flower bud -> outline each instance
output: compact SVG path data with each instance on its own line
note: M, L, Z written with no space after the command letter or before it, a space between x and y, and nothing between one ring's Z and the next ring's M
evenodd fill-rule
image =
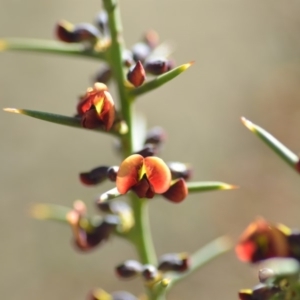
M154 127L147 132L146 138L144 144L153 144L159 146L164 142L165 142L166 138L166 133L163 128L156 126L158 127Z
M300 260L300 232L297 230L292 230L290 234L287 237L290 250L290 257L297 259L299 262Z
M152 49L153 49L158 46L159 42L159 36L157 32L153 30L148 30L145 34L144 38L144 42Z
M59 40L64 41L62 42L72 43L76 42L76 37L74 33L74 25L64 20L57 22L55 29L55 34Z
M106 241L119 223L119 217L111 215L105 217L101 223L94 224L96 223L88 219L78 210L74 209L67 214L67 219L73 230L74 238L74 242L78 249L84 252L91 250L101 243Z
M134 67L133 65L129 70L127 74L127 77L128 81L136 87L138 87L142 85L146 78L146 76L144 68L141 62L139 60Z
M100 36L100 32L99 31L96 27L91 24L87 23L82 23L74 26L74 30L73 30L76 41L77 42L83 42L87 41L95 43Z
M108 83L112 76L112 72L109 66L106 65L102 67L97 73L94 80L96 82L100 82L106 84Z
M143 269L143 266L138 262L134 260L129 260L127 261L126 261L122 264L118 265L116 268L116 272L119 277L128 279L131 278L135 277L141 273Z
M158 265L158 270L159 270L163 272L173 271L178 272L183 272L189 269L190 261L188 254L186 253L172 253L170 254L166 254L160 257Z
M147 44L143 43L138 43L134 45L131 50L132 50L133 57L134 61L138 62L139 61L144 62L146 58L150 55L151 51L151 49Z
M115 182L116 180L117 175L119 168L118 166L111 166L113 167L109 167L107 170L107 176L110 181Z
M157 154L157 148L152 144L146 144L144 147L144 148L134 154L138 154L144 157L153 156Z
M191 178L192 172L190 165L178 162L168 162L167 164L170 169L172 175L172 179L175 179L182 178L186 180L188 180Z
M100 166L88 172L84 172L80 173L80 180L83 184L88 185L94 185L102 183L103 181L107 179L107 172L109 168L110 167L104 166Z
M275 286L271 286L262 284L259 284L253 288L252 293L253 299L262 300L266 300L270 299L279 292L280 292L280 290L279 288Z
M168 60L164 58L154 58L150 60L146 60L144 65L145 69L146 72L151 74L154 75L160 75L169 71L174 68L174 64L173 61Z
M183 178L179 178L171 183L171 185L167 191L162 194L166 199L174 203L179 203L183 201L186 197L188 194L188 189L185 181Z
M145 280L151 282L159 280L161 276L160 272L159 272L155 266L147 264L148 265L144 265L142 269L142 275Z
M274 277L275 275L274 271L272 269L266 268L264 268L259 270L259 281L262 283L264 283L268 281L269 279Z
M108 16L106 11L105 10L101 10L96 17L95 22L96 25L100 31L104 36L108 36L109 34Z
M106 85L102 83L96 82L93 88L88 88L86 94L81 97L80 101L77 106L77 111L78 115L81 119L81 123L83 127L91 129L99 127L104 127L106 131L110 130L114 123L115 119L115 109L114 102L111 95L108 91L108 89Z

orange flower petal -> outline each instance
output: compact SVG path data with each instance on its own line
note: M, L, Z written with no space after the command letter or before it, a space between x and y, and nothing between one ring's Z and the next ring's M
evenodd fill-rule
M135 154L126 158L121 164L118 171L116 181L116 185L119 193L122 194L126 194L130 188L137 184L138 180L138 174L141 167L142 167L144 158L141 155Z
M144 158L144 165L146 173L146 175L151 186L154 192L160 194L165 192L169 189L171 181L171 174L170 170L163 160L157 157L153 156L152 157L148 157Z
M104 91L104 101L101 114L100 113L100 118L103 122L105 126L105 129L108 130L111 128L114 122L115 118L115 109L114 102L112 98L110 93L106 91Z

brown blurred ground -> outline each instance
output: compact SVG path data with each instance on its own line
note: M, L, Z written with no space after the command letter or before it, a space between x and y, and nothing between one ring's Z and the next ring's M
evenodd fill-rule
M273 221L279 221L293 227L300 227L300 178L240 124L239 118L243 115L266 128L296 152L300 152L300 5L298 1L256 0L247 1L195 0L160 1L156 0L122 0L125 34L128 45L132 45L146 29L154 28L160 32L161 38L176 41L177 51L174 56L178 64L196 59L196 64L187 72L170 84L140 99L138 108L149 117L149 125L163 125L170 135L163 155L166 160L188 161L194 165L196 180L220 180L241 186L240 190L209 193L191 197L182 205L176 206L159 199L151 203L151 220L158 254L173 251L193 251L217 236L228 233L235 238L254 217L261 215ZM70 245L70 229L61 225L30 220L26 212L32 202L50 202L70 205L77 198L85 200L91 207L95 195L106 187L88 189L78 183L77 172L105 163L118 163L111 150L112 140L105 136L55 125L19 116L1 113L1 135L0 242L0 299L44 300L63 299L82 300L91 286L100 286L109 291L125 289L139 293L142 289L138 282L118 282L112 270L114 265L127 258L132 258L136 255L129 246L115 239L106 246L89 255L82 255L73 251ZM33 54L1 53L0 58L0 95L1 107L20 107L69 114L73 113L77 95L89 85L91 76L99 66L93 61ZM0 36L52 38L53 23L62 18L75 22L92 20L99 8L99 1L69 1L0 0ZM256 281L256 274L251 268L238 262L232 251L208 265L184 283L180 284L168 297L173 300L220 299L237 299L237 289L252 286Z

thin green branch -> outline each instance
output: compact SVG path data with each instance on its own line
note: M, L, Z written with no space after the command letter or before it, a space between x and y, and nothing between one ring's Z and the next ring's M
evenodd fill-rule
M133 211L135 219L135 225L130 234L130 239L134 242L141 261L144 264L148 264L157 265L157 259L156 254L151 235L151 230L149 224L148 199L141 199L137 197L134 193L131 193L130 196Z
M182 73L190 67L193 63L194 62L189 62L191 63L184 64L173 69L159 76L158 76L154 79L147 82L138 88L130 89L129 92L130 95L136 97L148 92L149 92L165 84L173 79Z
M223 236L214 240L200 249L191 256L191 268L187 272L180 274L169 274L171 275L166 274L166 278L170 279L170 283L167 288L168 290L173 286L178 283L197 270L205 265L212 260L228 251L232 248L232 244L230 240L227 236Z
M87 129L82 127L81 123L80 118L61 115L45 112L36 111L32 110L22 109L9 108L5 108L4 111L19 114L28 116L45 121L57 124L83 129L96 131L104 133L111 134L118 136L120 136L119 127L116 123L118 130L115 130L114 127L109 131L104 131L106 130L100 128L94 129Z
M122 138L122 146L124 158L133 153L133 132L132 128L133 118L132 112L133 96L129 94L124 85L125 79L125 75L123 67L123 61L122 56L124 44L122 34L122 29L119 5L118 0L103 0L104 6L108 14L110 32L111 34L111 45L108 51L108 59L116 81L121 107L121 113L128 127L128 132ZM140 199L131 192L130 197L135 221L135 225L129 234L130 234L142 263L146 264L150 263L155 264L156 260L156 256L151 235L148 217L148 205L147 200Z
M187 182L187 185L189 193L194 193L210 191L217 190L226 190L237 189L238 187L236 186L221 182L216 182L210 181L206 182L204 181L202 182Z
M296 166L299 161L299 160L298 156L289 149L273 136L268 132L261 127L255 124L243 117L241 119L244 125L252 132L256 135L266 144L278 155L288 164L295 170L296 170Z
M0 52L5 51L14 51L37 52L42 53L57 54L69 56L79 56L91 58L101 60L105 60L105 53L96 51L95 50L86 48L83 44L78 43L74 43L70 44L62 42L49 40L36 39L14 38L7 38L5 39L0 39Z

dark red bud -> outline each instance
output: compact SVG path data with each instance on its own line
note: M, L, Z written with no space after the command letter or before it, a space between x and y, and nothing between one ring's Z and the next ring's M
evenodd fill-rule
M143 278L147 281L150 281L155 280L160 277L160 273L159 272L156 268L155 266L147 264L143 266L142 274Z
M100 37L100 33L98 29L94 26L92 24L86 23L76 24L73 31L75 36L76 42L83 42L87 41L94 42Z
M182 163L178 162L169 162L167 164L170 169L172 175L172 179L175 179L182 178L186 180L188 180L190 179L192 175L192 171L191 167L187 164Z
M291 234L286 238L288 238L288 242L290 250L290 257L297 259L299 262L300 260L300 232L297 230L292 230Z
M86 233L86 243L88 247L88 249L83 249L81 250L86 250L91 249L103 242L107 240L112 232L114 231L116 227L119 223L119 218L115 216L110 215L105 217L103 221L99 226L95 227L93 231L89 232Z
M97 16L96 15L95 23L98 28L100 31L104 36L108 36L109 34L108 17L107 13L104 9L102 12L101 10Z
M171 61L164 58L158 58L160 59L155 58L154 59L148 60L145 61L145 66L144 64L145 70L146 72L151 74L154 75L160 75L169 71L174 68L174 63Z
M133 59L137 62L139 61L144 62L146 58L150 55L151 51L151 49L148 44L142 43L136 43L132 48Z
M152 144L146 144L144 147L144 148L134 154L138 154L144 157L152 156L157 155L157 151L158 152L156 147Z
M113 166L109 168L108 168L107 172L107 176L110 181L115 182L116 180L117 175L119 168L118 166Z
M71 43L77 42L76 41L76 37L73 31L74 29L74 25L66 21L62 20L56 24L55 30L55 34L58 39L64 42Z
M128 279L131 278L132 278L138 275L142 272L143 268L143 266L138 262L134 260L128 260L121 264L116 267L116 272L119 277Z
M105 65L99 70L95 77L95 82L99 82L107 84L111 78L112 76L112 72L109 66Z
M270 299L279 292L280 292L280 289L278 287L261 284L259 284L253 288L252 293L253 298L251 299L260 300L266 300Z
M170 254L166 254L160 257L158 266L158 270L165 272L172 271L178 272L182 272L187 271L190 265L190 260L187 254L185 253L172 253Z
M154 197L155 193L151 188L149 183L146 177L143 177L136 185L132 187L132 189L136 194L139 198L148 198L150 199Z
M128 81L136 87L138 87L142 85L146 78L146 76L144 68L141 62L139 61L138 61L135 66L131 67L128 72L127 75L127 77Z
M253 298L253 294L252 290L240 290L238 296L239 294L239 300L256 300Z
M188 194L188 189L184 179L180 178L176 180L176 182L172 184L168 190L166 192L162 194L166 199L174 203L179 203L183 201L186 197Z
M148 131L144 144L153 144L158 146L162 144L166 139L166 133L163 128L156 126L158 127L154 127Z
M144 42L152 49L153 49L158 46L159 40L159 36L157 32L153 30L148 30L145 35L144 38Z
M99 120L97 112L95 109L91 109L83 114L81 117L81 126L88 129L92 129L99 128L103 126L103 123Z
M86 172L80 173L80 179L83 184L88 185L95 185L100 183L107 179L107 172L109 168L110 167L104 166L100 166L88 172Z
M137 298L133 295L125 291L116 291L118 292L114 292L111 294L113 299L111 300L137 300Z

